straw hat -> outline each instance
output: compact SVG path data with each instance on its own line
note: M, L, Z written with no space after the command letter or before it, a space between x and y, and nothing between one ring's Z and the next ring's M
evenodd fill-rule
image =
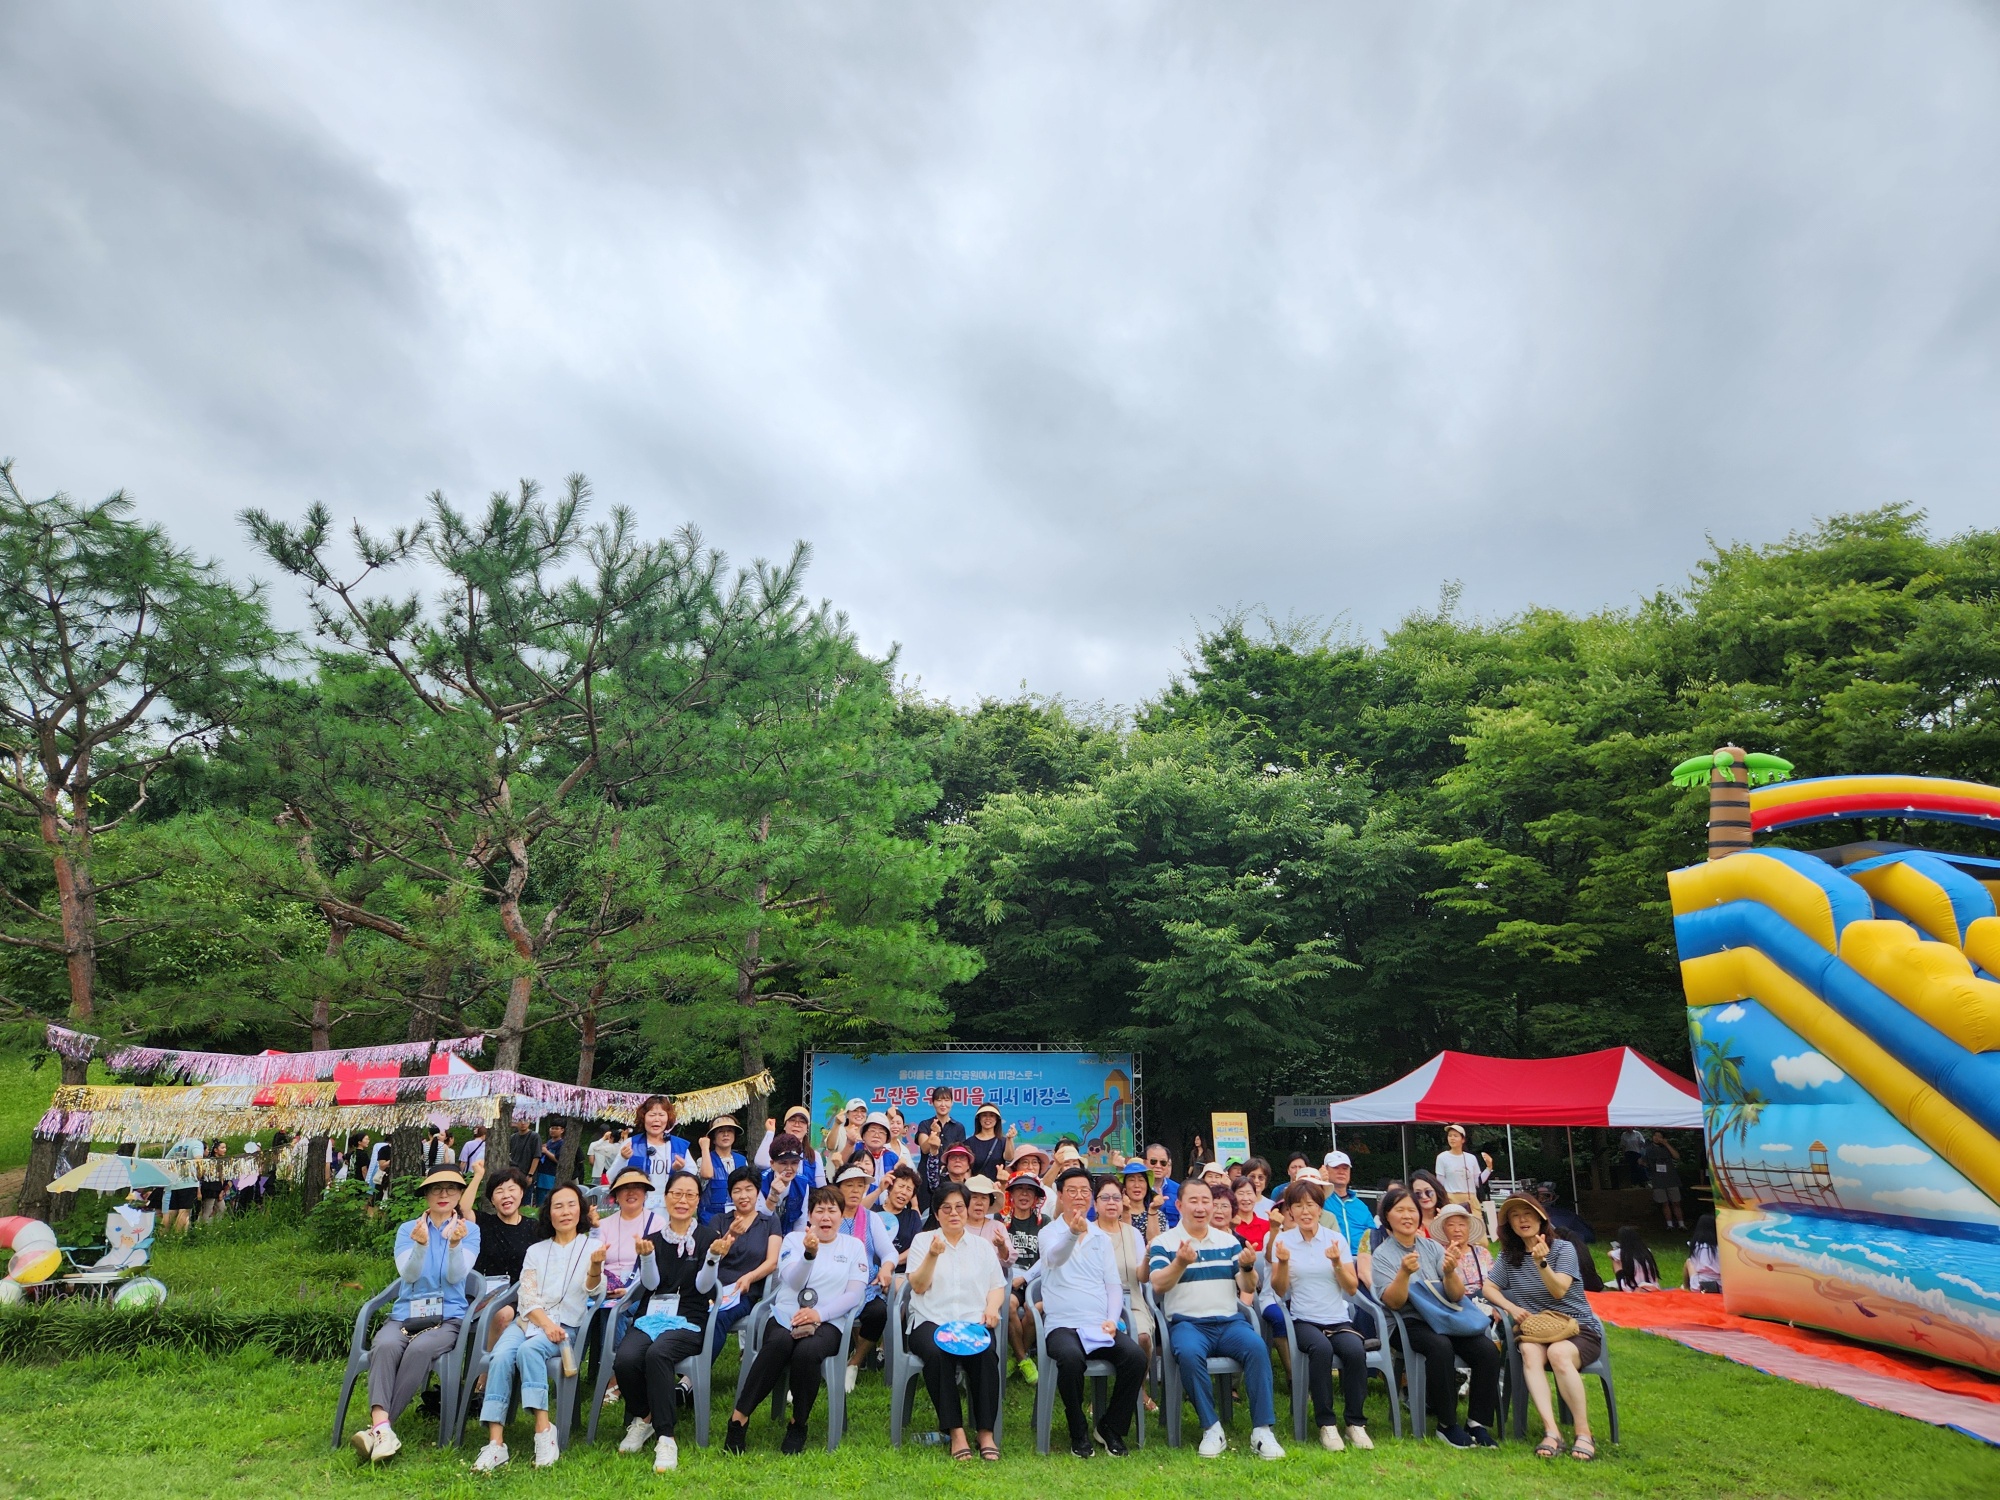
M1517 1205L1525 1207L1533 1211L1546 1227L1551 1225L1550 1218L1543 1204L1536 1198L1527 1194L1517 1193L1505 1200L1496 1211L1497 1222L1503 1226L1508 1225L1510 1212Z
M421 1190L426 1191L437 1186L448 1186L463 1190L466 1185L466 1179L455 1168L440 1168L424 1178L420 1185Z
M623 1188L629 1186L639 1186L645 1188L650 1193L652 1186L652 1180L646 1172L638 1168L628 1166L618 1174L611 1184L610 1192L613 1197Z

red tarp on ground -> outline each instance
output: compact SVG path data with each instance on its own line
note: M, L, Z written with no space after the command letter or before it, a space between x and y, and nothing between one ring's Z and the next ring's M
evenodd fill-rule
M1547 1059L1500 1058L1446 1051L1398 1081L1376 1091L1331 1105L1332 1124L1455 1122L1486 1125L1702 1128L1701 1105L1696 1085L1627 1047Z
M2000 1446L2000 1382L1965 1368L1861 1344L1818 1331L1727 1314L1718 1296L1682 1291L1586 1294L1593 1309L1606 1323L1647 1331L1780 1377L1833 1390L1868 1404L1939 1425L1950 1426Z

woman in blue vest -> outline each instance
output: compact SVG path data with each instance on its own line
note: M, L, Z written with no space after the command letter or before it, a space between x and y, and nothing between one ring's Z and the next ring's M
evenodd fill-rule
M627 1159L625 1168L645 1172L651 1184L645 1206L656 1211L664 1211L664 1191L667 1181L676 1170L694 1171L695 1164L687 1141L672 1134L677 1117L677 1108L671 1097L656 1095L645 1100L635 1114L636 1135L620 1147L620 1156Z

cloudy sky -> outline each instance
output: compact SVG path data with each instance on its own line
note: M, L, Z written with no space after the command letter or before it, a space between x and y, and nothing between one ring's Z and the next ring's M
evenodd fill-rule
M94 496L123 485L184 540L251 570L233 515L245 505L404 519L433 486L467 501L525 474L553 482L575 468L660 530L691 520L741 560L814 542L813 583L930 690L966 700L1018 687L1128 704L1158 689L1201 624L1236 606L1381 630L1458 578L1468 612L1623 604L1687 572L1707 536L1770 540L1825 513L1907 499L1946 531L2000 520L2000 11L1988 3L1342 4L308 5L41 4L0 2L0 442L27 489Z

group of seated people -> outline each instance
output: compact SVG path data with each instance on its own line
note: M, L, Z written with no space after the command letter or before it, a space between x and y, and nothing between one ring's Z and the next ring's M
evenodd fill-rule
M368 1422L352 1441L374 1463L399 1450L393 1426L468 1317L467 1273L517 1289L490 1321L491 1354L478 1413L489 1434L473 1465L484 1473L510 1462L504 1428L513 1401L532 1414L536 1466L560 1457L549 1414L549 1364L575 1374L590 1308L615 1307L611 1392L625 1407L620 1454L651 1452L656 1472L677 1467L677 1416L693 1397L680 1365L722 1344L744 1319L746 1372L722 1437L725 1453L746 1451L750 1415L783 1384L790 1400L781 1451L800 1453L826 1367L848 1337L848 1391L897 1316L903 1345L920 1363L940 1432L954 1460L999 1460L994 1428L1006 1378L1037 1382L1036 1329L1042 1329L1075 1456L1123 1455L1161 1332L1200 1425L1200 1456L1227 1450L1207 1359L1237 1360L1251 1421L1250 1452L1279 1459L1270 1350L1296 1351L1322 1446L1371 1448L1364 1409L1370 1347L1386 1336L1379 1309L1397 1311L1409 1351L1422 1356L1428 1412L1454 1447L1493 1447L1501 1361L1495 1322L1512 1317L1549 1457L1564 1450L1542 1371L1551 1371L1575 1422L1574 1458L1594 1458L1579 1373L1602 1351L1602 1330L1583 1297L1582 1257L1533 1196L1513 1196L1498 1208L1498 1253L1489 1251L1486 1222L1427 1172L1385 1187L1373 1211L1351 1190L1352 1162L1336 1150L1317 1168L1295 1155L1274 1194L1270 1165L1255 1159L1238 1171L1206 1163L1178 1182L1164 1146L1095 1176L1073 1145L968 1148L1012 1137L984 1107L968 1138L942 1090L908 1160L890 1153L894 1131L864 1109L826 1133L833 1159L811 1150L801 1107L745 1161L734 1120L713 1121L697 1155L676 1135L672 1100L648 1099L608 1170L601 1213L574 1182L553 1190L538 1221L522 1214L532 1187L521 1171L441 1168L423 1180L427 1211L396 1235L397 1298L372 1347ZM1086 1365L1108 1364L1112 1390L1100 1420L1086 1415ZM1457 1359L1470 1370L1467 1421L1459 1422Z

